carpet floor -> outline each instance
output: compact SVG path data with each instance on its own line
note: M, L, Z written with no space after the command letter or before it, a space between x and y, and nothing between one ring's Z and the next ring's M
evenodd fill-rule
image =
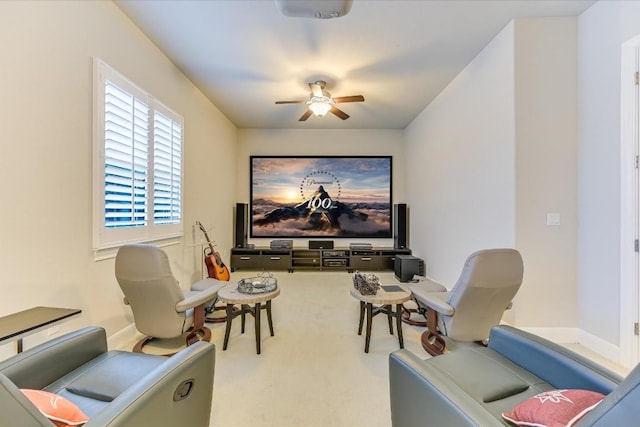
M390 336L386 316L374 316L369 353L364 353L365 335L358 336L359 302L348 294L352 283L352 275L345 272L298 272L293 273L281 272L274 273L282 293L272 301L272 315L275 335L271 338L266 318L266 312L262 311L261 354L256 354L253 317L247 316L245 333L241 334L240 317L234 318L227 350L222 351L225 328L225 323L207 323L212 332L211 342L216 345L216 360L211 425L217 427L269 427L390 426L388 370L388 355L399 348L394 322L394 334ZM402 323L405 348L428 357L420 345L420 336L423 329ZM169 353L181 344L179 340L163 340L147 346L144 350L150 353ZM378 272L382 284L399 284L392 272ZM256 273L248 272L233 272L231 283Z
M248 316L244 335L240 331L240 316L234 319L227 350L222 351L225 328L225 323L208 323L212 333L211 342L216 345L216 360L211 425L217 427L341 427L352 426L391 427L389 399L388 354L400 348L394 326L394 335L389 334L386 316L381 315L374 317L369 354L364 352L364 334L358 337L359 302L348 294L352 283L351 274L344 272L275 272L282 293L272 301L272 313L275 336L270 337L265 311L262 316L261 355L256 354L253 318ZM425 328L402 324L405 348L425 358L429 357L420 345L420 336ZM144 350L150 352L170 352L178 343L169 340ZM397 280L392 272L378 272L382 284L397 284ZM256 273L234 271L231 278L232 283Z
M385 315L374 317L369 354L364 353L364 336L358 336L359 302L349 295L351 275L345 272L297 272L276 274L282 293L271 302L275 336L270 337L267 322L263 315L261 354L256 355L254 328L249 320L244 334L240 334L240 317L234 319L227 351L222 351L224 324L212 324L213 339L218 351L214 387L212 422L214 426L244 427L323 426L390 426L390 415L388 389L388 354L399 348L396 334L390 336ZM422 329L403 324L405 348L426 356L418 341ZM397 283L393 273L378 273L382 283Z

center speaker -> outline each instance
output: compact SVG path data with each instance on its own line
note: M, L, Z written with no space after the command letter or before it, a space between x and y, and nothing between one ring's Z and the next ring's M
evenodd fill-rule
M409 229L409 212L407 204L395 204L394 209L393 222L394 248L401 249L408 248L409 242L408 243Z
M248 234L248 204L244 203L237 203L235 210L235 248L243 248L247 246Z
M309 240L308 243L308 248L311 249L333 249L334 247L334 242L331 240Z

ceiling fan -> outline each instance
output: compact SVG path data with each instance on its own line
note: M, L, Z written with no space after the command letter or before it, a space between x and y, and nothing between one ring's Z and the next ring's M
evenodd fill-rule
M299 101L276 101L275 104L306 104L308 108L298 121L305 121L313 114L319 117L324 117L329 111L344 121L350 117L350 116L335 106L336 103L355 102L363 102L365 98L361 95L357 95L332 98L330 93L325 90L326 82L321 80L309 84L311 91L310 96L308 101L301 100Z

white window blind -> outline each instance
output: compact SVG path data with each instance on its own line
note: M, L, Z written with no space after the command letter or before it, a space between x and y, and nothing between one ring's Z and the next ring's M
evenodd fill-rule
M119 246L125 243L150 241L180 237L182 233L182 160L183 118L136 86L103 62L96 59L95 63L94 112L94 248L98 251Z

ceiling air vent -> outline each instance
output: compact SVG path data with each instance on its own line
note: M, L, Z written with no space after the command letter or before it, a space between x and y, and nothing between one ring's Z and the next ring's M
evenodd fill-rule
M340 17L345 15L350 11L352 4L352 0L275 0L277 9L285 16L306 18L327 19Z

